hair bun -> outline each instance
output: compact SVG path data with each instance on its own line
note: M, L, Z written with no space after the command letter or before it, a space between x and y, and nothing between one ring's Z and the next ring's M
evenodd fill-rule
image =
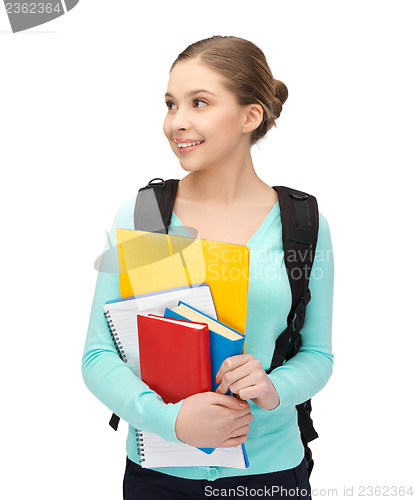
M286 101L288 97L288 90L285 84L279 80L275 80L275 98L273 102L273 109L274 119L276 119L280 116L282 109L283 105Z
M281 104L285 103L288 97L288 90L286 86L283 82L279 80L275 80L275 96L280 100Z

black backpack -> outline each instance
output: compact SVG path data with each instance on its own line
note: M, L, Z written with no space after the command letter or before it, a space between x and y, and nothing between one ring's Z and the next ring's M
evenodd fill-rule
M311 297L308 285L314 258L317 241L319 220L317 200L312 195L283 186L272 186L278 194L283 232L282 236L284 252L284 259L292 294L292 305L287 320L287 327L277 338L270 368L266 370L267 374L297 354L302 344L300 331L304 324L306 309ZM154 178L145 186L138 191L134 214L134 223L135 229L157 232L168 233L179 180L175 179L164 180L160 178ZM305 451L305 459L309 477L314 464L308 443L318 437L311 418L311 399L296 406L298 414L298 424L301 438ZM151 201L155 197L142 196L142 192L149 189L153 189L160 213L156 214L155 206ZM113 414L109 424L116 430L118 426L119 417ZM162 221L159 220L161 214Z

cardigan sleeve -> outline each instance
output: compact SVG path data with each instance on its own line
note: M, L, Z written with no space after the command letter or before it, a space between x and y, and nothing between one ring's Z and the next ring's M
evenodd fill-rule
M278 409L297 405L308 400L317 393L325 386L332 374L333 366L332 339L332 317L334 274L334 265L332 245L329 226L324 216L319 213L319 229L315 257L309 283L311 298L306 310L305 322L301 331L302 339L302 346L297 354L281 366L272 371L269 376L280 397L280 404L274 409L269 411L278 411Z
M119 276L117 272L105 272L102 263L97 277L82 361L82 375L87 388L105 405L114 413L137 429L156 433L167 441L180 442L177 438L174 430L176 418L183 401L173 404L165 404L160 396L148 387L141 379L137 377L129 366L121 360L117 352L104 315L103 305L106 301L120 298ZM115 228L120 227L133 229L133 200L128 200L119 209L111 229L110 236L111 245L115 245L116 239ZM106 242L104 252L110 248L110 242ZM112 254L117 260L117 251ZM111 264L107 259L106 264Z

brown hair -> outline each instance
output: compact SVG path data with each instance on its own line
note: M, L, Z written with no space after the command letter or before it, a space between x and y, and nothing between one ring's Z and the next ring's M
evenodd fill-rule
M191 44L179 55L170 68L170 73L177 63L197 59L225 77L224 86L235 94L240 105L245 105L255 103L260 104L264 111L262 123L252 132L251 141L251 146L261 139L276 124L276 120L280 115L283 105L288 97L288 90L284 83L274 78L268 64L264 53L253 42L234 36L223 36L217 35Z

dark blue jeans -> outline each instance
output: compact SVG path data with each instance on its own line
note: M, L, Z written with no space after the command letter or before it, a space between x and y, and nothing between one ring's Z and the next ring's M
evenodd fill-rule
M124 500L187 500L192 499L205 500L209 498L256 498L260 497L273 499L282 498L288 498L292 500L311 500L310 485L304 459L296 468L276 472L254 475L220 478L213 481L180 478L142 467L131 461L127 458L127 463L124 478L123 488Z

